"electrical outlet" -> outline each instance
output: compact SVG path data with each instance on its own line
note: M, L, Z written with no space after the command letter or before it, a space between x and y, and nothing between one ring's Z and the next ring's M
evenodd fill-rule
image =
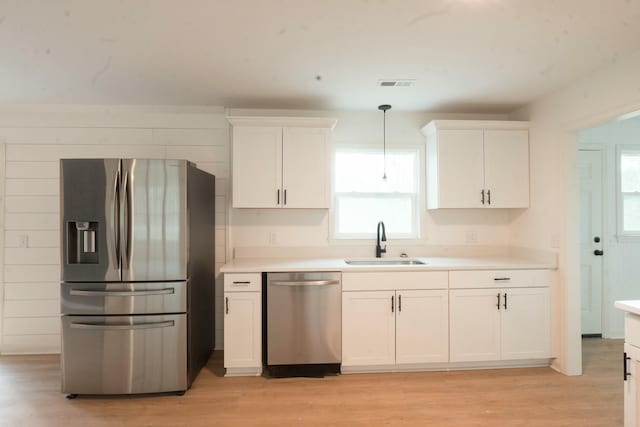
M271 231L270 233L269 231L269 243L270 245L274 245L277 244L277 234L275 231Z
M28 248L28 235L20 235L19 238L18 244L20 248Z
M466 242L469 243L477 243L478 241L477 231L475 230L470 230L466 231Z

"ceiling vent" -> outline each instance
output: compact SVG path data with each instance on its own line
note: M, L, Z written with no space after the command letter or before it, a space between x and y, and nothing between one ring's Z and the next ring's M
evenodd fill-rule
M378 86L383 87L410 87L414 85L415 81L414 79L385 79L381 80L378 80Z

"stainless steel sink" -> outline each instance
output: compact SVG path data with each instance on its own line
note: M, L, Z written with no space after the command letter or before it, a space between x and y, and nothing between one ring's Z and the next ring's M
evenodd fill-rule
M380 259L358 260L350 260L346 259L344 263L351 265L373 266L378 265L387 265L391 266L396 265L425 265L426 263L420 260L414 259L404 259L400 260Z

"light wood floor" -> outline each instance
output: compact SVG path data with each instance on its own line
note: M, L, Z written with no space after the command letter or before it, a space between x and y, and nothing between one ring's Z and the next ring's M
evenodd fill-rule
M584 339L584 375L580 377L567 377L547 368L443 372L342 375L321 379L299 378L280 379L250 378L222 378L221 355L216 354L185 396L105 398L81 398L68 402L60 392L59 356L0 357L0 426L20 427L45 426L293 426L529 426L623 426L622 365L622 340Z

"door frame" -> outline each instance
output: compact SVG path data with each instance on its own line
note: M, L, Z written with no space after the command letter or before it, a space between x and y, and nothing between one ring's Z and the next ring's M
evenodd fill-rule
M607 143L602 142L594 143L582 143L578 140L578 157L580 151L600 152L601 172L601 235L602 249L605 255L609 252L609 239L605 237L610 234L607 226L609 222L609 218L607 210L605 207L610 194L607 184L609 171L608 165L607 148ZM608 276L608 258L605 256L602 260L602 265L601 280L602 284L601 289L601 335L603 339L608 337L609 324L608 319L609 309L606 303L609 292L607 284L609 283Z
M5 201L6 200L5 193L6 160L6 142L0 137L0 355L3 355L4 343L3 328L5 297L5 282L4 278L5 262Z

